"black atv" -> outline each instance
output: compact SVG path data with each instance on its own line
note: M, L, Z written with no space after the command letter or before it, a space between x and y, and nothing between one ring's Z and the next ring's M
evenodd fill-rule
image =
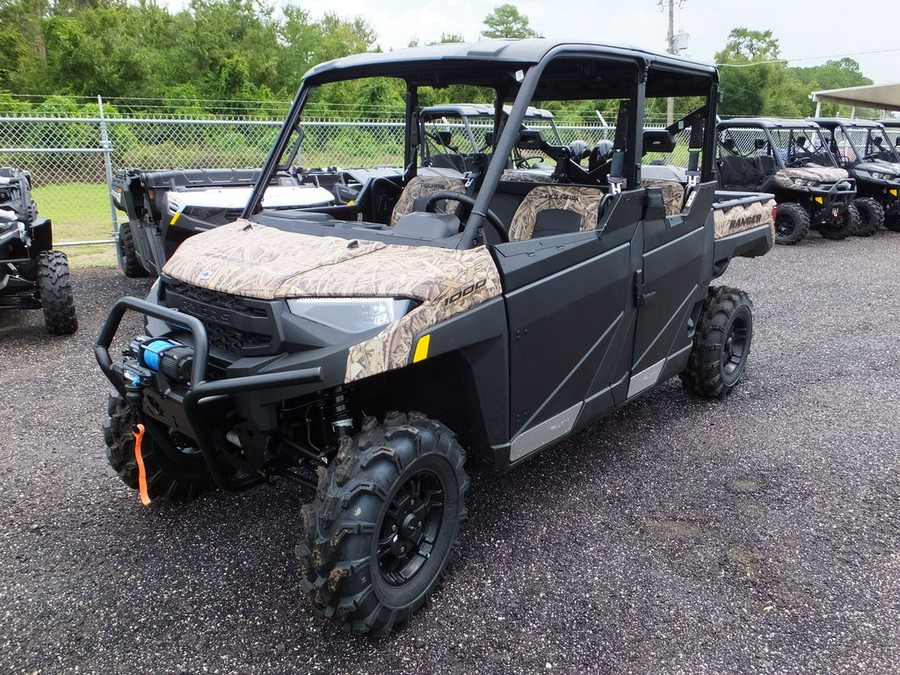
M30 173L3 166L0 170L0 308L42 309L47 331L54 335L72 334L78 329L67 256L63 252L52 250L52 225L49 219L39 217L37 207L31 195L31 178Z
M242 219L187 239L168 261L146 300L125 297L116 303L96 343L97 362L114 387L104 431L110 465L144 500L187 500L212 487L231 492L285 478L311 489L299 526L299 586L318 610L356 632L386 633L406 623L440 583L466 513L467 463L483 462L501 472L517 466L678 375L691 394L722 400L738 385L748 360L754 328L750 298L739 289L711 285L735 256L762 256L772 247L774 199L757 193L717 192L709 161L714 153L718 74L714 67L641 50L540 40L504 41L407 49L335 60L309 70ZM362 85L354 79L398 77L407 90L403 180L375 182L353 203L310 210L269 208L263 199L271 178L304 154L290 151L302 137L304 108L315 90ZM490 146L474 168L423 167L419 97L470 91L473 86L492 89L495 100ZM591 105L604 98L619 107L615 140L583 166L583 153L522 125L532 100ZM644 98L674 96L698 107L667 129L644 131ZM145 315L144 333L126 339L124 358L111 348L121 319L128 310ZM517 151L551 158L554 171L508 173ZM647 151L688 158L684 167L645 164Z
M776 243L790 245L799 243L811 228L819 231L824 238L841 239L861 232L855 182L844 169L838 168L817 125L809 121L766 118L738 118L718 123L718 143L716 167L720 187L727 189L757 190L774 194L778 205L776 221Z
M875 233L882 225L891 231L900 231L900 157L881 123L857 119L816 118L811 119L822 127L830 150L836 157L840 166L846 169L856 181L857 193L856 205L860 213L860 226L856 234L867 236Z

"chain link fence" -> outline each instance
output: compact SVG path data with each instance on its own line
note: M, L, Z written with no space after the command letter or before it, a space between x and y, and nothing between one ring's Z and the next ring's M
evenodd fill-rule
M13 166L31 172L34 198L42 215L53 220L56 246L82 246L102 244L111 252L119 216L110 203L110 181L115 171L133 167L142 169L259 167L263 164L283 121L278 109L270 119L191 119L181 115L147 117L154 112L133 113L119 109L104 110L104 103L98 96L95 115L76 116L61 110L34 114L0 114L0 166ZM303 165L307 167L348 167L398 166L402 164L403 120L349 122L323 118L304 122ZM599 124L557 126L564 143L580 139L592 146L601 139L612 139L613 128Z

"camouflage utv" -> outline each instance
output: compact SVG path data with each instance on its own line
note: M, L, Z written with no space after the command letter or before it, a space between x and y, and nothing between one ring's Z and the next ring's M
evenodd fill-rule
M110 465L143 499L188 500L210 487L232 492L283 478L309 488L298 531L299 587L317 610L355 632L386 633L406 623L440 584L466 512L467 466L479 461L501 472L523 463L677 375L696 396L724 399L739 383L749 356L753 330L752 303L742 290L713 284L735 256L763 256L773 244L772 195L716 191L709 159L714 153L718 76L714 67L640 50L592 44L497 40L472 45L450 44L338 59L309 70L242 218L188 239L167 262L147 299L123 298L115 305L95 345L99 364L114 387L104 431ZM407 92L402 178L373 181L354 203L307 210L273 208L262 201L272 175L290 170L314 137L303 133L305 105L331 86L347 92L382 77L398 78ZM472 165L428 166L422 160L421 101L474 91L491 92L493 111L490 144ZM587 154L523 125L530 105L563 101L579 108L602 101L618 108L615 141ZM644 102L673 96L697 107L669 128L644 132ZM128 310L145 315L144 332L112 348L120 320ZM512 160L519 153L550 158L553 172L517 170ZM686 159L684 167L646 163L647 151Z
M797 244L805 237L810 229L817 229L826 239L843 239L852 234L860 234L860 215L854 199L856 194L855 183L846 170L838 167L817 125L809 121L766 118L736 118L718 124L718 140L716 168L720 187L727 190L756 190L773 194L778 204L776 222L776 243L788 245Z

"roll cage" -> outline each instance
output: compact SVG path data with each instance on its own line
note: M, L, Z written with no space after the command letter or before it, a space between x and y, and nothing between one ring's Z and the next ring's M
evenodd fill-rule
M749 157L767 155L773 158L776 169L788 168L812 163L820 166L837 167L837 161L830 151L822 129L815 124L799 120L734 119L718 124L718 144L717 153L719 157L730 155Z
M395 77L405 81L404 183L417 174L417 154L422 141L419 88L466 85L491 88L495 93L495 118L501 121L495 142L477 179L480 185L464 228L454 246L468 249L477 242L476 232L484 225L493 194L520 139L520 132L532 102L615 98L621 102L610 158L601 166L587 171L568 158L563 149L540 140L541 149L573 173L568 182L599 186L613 193L641 186L641 159L645 151L644 114L647 97L699 97L704 102L689 115L672 125L669 134L691 128L688 169L692 182L708 182L712 175L712 161L700 161L714 156L714 134L704 132L715 127L715 101L719 93L716 68L661 54L613 46L555 42L539 39L409 49L385 54L368 54L340 59L312 68L306 75L243 215L252 220L260 211L263 192L286 153L291 153L291 134L302 131L301 115L314 90L322 84L366 77Z

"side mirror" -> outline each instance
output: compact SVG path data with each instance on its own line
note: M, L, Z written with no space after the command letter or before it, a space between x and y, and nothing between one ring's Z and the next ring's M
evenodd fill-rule
M764 139L759 138L754 140L754 149L757 150L761 150L765 148L766 142Z
M435 135L437 139L443 146L448 147L450 146L452 139L452 135L451 131L447 130L438 130Z
M487 147L492 147L494 144L494 131L486 131L484 135L484 145Z
M519 131L516 147L520 149L535 150L540 151L546 144L541 131L536 129L523 129Z
M666 129L645 129L643 132L643 153L654 152L668 153L674 150L676 143L674 135Z

